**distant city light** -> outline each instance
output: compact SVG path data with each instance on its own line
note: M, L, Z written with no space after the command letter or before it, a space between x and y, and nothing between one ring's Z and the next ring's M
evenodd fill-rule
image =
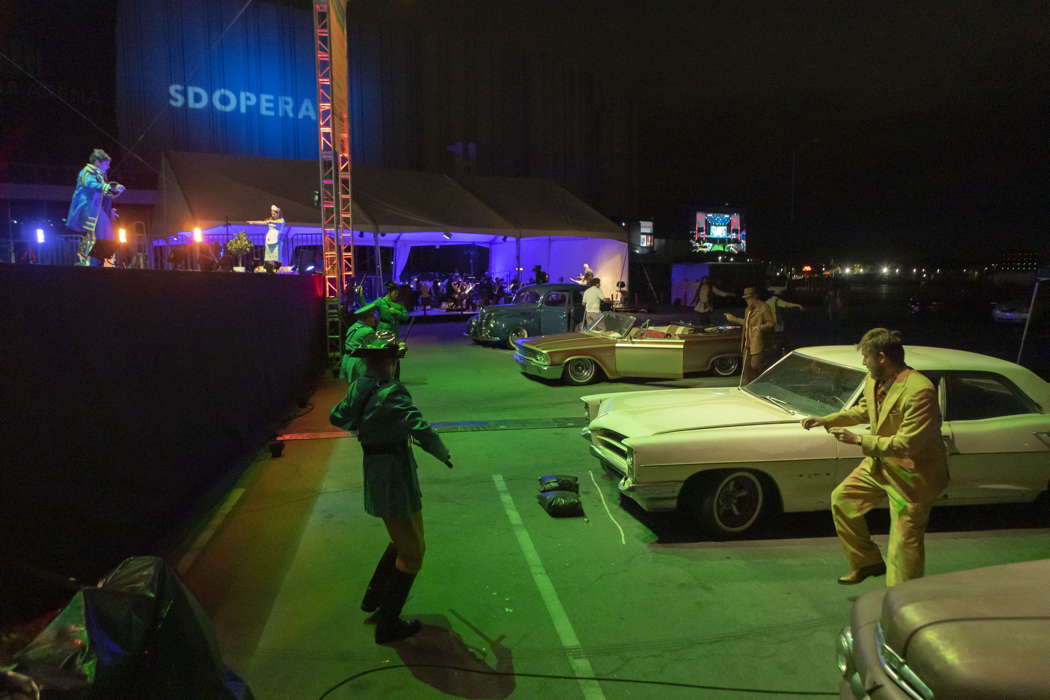
M883 268L882 266L882 274L888 274L889 270L889 268L884 266Z
M37 243L42 245L45 241L45 236L43 228L36 228L36 235Z
M197 243L201 243L203 239L201 230L198 226L193 229L193 240Z
M310 272L314 270L315 268L315 266L314 265L310 265L306 268L306 272Z
M813 268L809 265L806 265L802 267L802 272L811 272Z

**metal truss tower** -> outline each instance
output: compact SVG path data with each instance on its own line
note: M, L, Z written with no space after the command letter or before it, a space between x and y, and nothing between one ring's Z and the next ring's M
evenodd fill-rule
M348 74L346 46L346 0L317 0L313 2L318 103L320 200L325 288L326 343L328 356L335 366L343 351L343 335L341 302L354 276L354 254L352 228L350 136L348 110Z

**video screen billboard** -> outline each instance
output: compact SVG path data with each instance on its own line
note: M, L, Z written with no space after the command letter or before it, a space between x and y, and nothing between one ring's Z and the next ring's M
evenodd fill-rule
M746 232L742 223L742 215L738 213L720 213L697 211L691 237L691 242L694 252L701 253L717 253L740 254L745 253L747 248Z

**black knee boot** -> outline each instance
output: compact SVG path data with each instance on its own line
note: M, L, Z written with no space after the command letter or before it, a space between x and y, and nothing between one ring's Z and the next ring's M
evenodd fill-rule
M378 609L383 598L383 593L388 585L391 572L395 570L395 564L397 556L397 552L393 544L389 544L381 558L369 583L361 604L362 611L370 613L374 612Z
M407 621L399 617L415 578L415 574L408 574L395 568L388 580L389 584L385 592L379 609L377 623L375 631L375 643L380 644L386 644L404 639L417 633L421 628L421 623L417 620Z

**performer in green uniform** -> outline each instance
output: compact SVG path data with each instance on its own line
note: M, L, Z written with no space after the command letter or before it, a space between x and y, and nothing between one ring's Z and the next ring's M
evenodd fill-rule
M406 621L399 617L414 580L422 565L425 548L417 467L410 444L413 440L451 469L452 463L448 450L432 427L424 420L405 387L393 377L398 351L397 344L378 340L372 344L355 350L353 354L363 359L367 372L350 385L346 398L330 411L330 422L338 427L356 432L364 453L364 505L367 513L383 519L391 541L382 557L370 582L361 606L366 613L378 610L375 638L377 644L394 642L415 634L421 626L418 620Z
M399 302L400 290L394 283L386 283L387 294L374 302L379 312L379 319L377 330L388 330L393 332L396 336L400 338L400 324L409 320L409 315L403 305Z
M359 348L373 343L376 337L375 330L377 322L375 305L367 305L353 312L354 323L347 330L344 342L344 353L341 359L339 377L346 380L351 384L363 374L365 370L363 360L359 357L355 357L351 354Z

